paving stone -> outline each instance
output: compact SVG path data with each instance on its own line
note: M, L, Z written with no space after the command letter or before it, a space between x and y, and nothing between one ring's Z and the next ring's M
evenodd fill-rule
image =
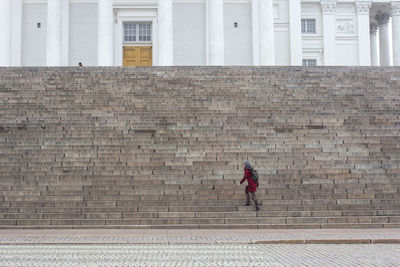
M215 245L205 244L195 245L191 244L173 245L144 244L140 245L15 245L1 246L0 265L5 266L88 266L124 266L130 265L161 266L311 266L334 265L353 266L357 265L364 266L395 266L399 263L400 245L382 244L367 245L359 244L328 245L320 244L313 244L303 245L299 244L273 245L241 245L227 244Z

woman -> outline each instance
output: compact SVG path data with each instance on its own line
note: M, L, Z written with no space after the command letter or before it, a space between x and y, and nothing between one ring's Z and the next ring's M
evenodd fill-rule
M245 205L248 206L250 205L250 193L252 196L252 198L255 204L256 210L257 212L259 209L259 208L256 197L256 192L257 188L259 185L258 181L254 181L251 173L253 169L249 162L245 161L247 162L244 162L244 176L242 180L241 179L240 184L244 184L243 183L246 179L248 183L245 190L247 201Z

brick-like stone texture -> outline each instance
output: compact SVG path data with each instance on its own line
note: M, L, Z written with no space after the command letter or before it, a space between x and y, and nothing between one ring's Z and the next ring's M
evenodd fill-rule
M331 67L313 68L287 67L210 67L86 68L0 68L0 228L82 227L195 228L267 228L398 227L400 221L400 68ZM259 172L261 188L257 192L262 211L256 213L253 207L244 207L244 186L237 186L243 175L242 162L248 159Z

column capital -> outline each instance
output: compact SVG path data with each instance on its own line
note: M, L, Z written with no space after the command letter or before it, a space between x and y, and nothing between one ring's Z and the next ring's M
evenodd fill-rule
M356 1L355 4L357 12L357 14L362 15L368 15L369 13L370 8L372 3L370 2L372 1Z
M378 30L378 26L379 27L377 23L376 22L372 22L371 24L370 22L370 33L372 34L376 34Z
M399 16L400 16L400 1L392 1L391 3L391 7L392 15Z
M375 17L375 19L379 26L388 24L389 20L390 20L391 14L388 12L378 11Z
M335 0L321 0L321 7L324 15L333 15L335 12L336 7L337 3L337 1Z

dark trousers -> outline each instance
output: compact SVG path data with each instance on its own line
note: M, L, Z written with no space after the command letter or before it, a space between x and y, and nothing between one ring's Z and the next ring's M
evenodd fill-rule
M256 192L249 193L249 192L246 191L245 194L246 192L247 203L250 203L250 193L255 204L255 206L258 206L256 195Z

